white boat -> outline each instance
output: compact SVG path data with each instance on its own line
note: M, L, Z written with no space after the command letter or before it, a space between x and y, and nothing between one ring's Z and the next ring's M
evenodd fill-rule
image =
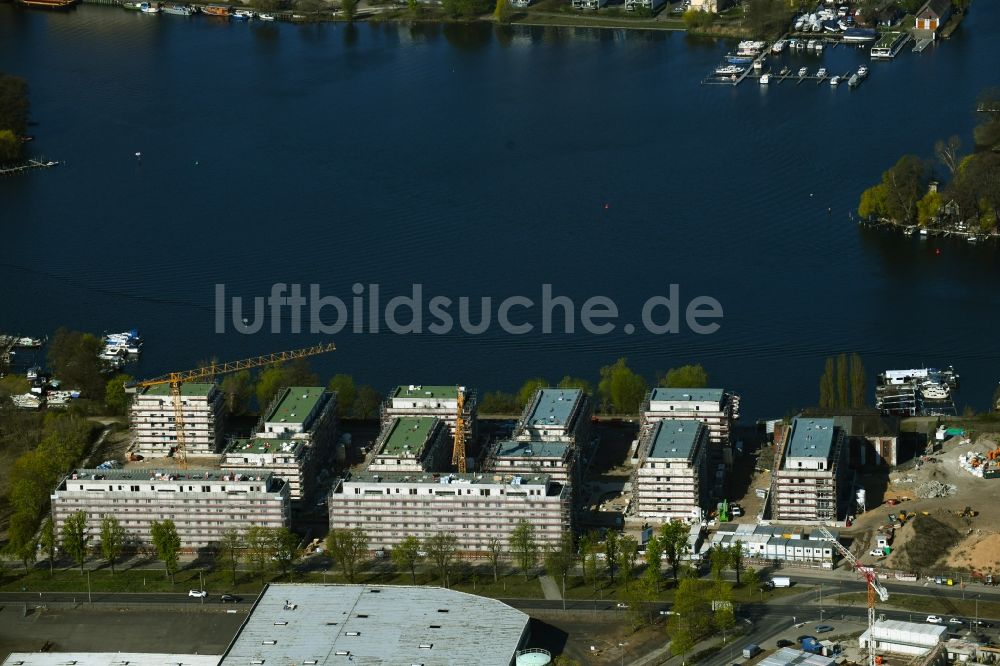
M819 54L823 52L824 46L823 42L819 41L818 41L815 47L815 51L818 55Z
M40 347L43 343L42 339L27 337L22 337L17 339L14 343L14 347L27 348L36 348Z
M190 16L197 12L194 8L188 5L172 4L163 8L163 13L175 15Z
M807 49L811 51L815 49L818 42L816 39L809 39L807 43Z
M242 9L238 9L233 12L232 17L235 19L244 20L248 20L254 18L255 14L252 10Z
M737 65L727 65L716 68L714 72L716 76L739 76L745 71L744 67Z
M258 13L257 18L263 21L275 21L275 16L271 14L265 13Z
M861 65L858 69L857 74L859 77L863 78L867 76L869 72L869 68L865 65Z
M798 72L798 76L801 78L806 76L808 71L806 67L801 67Z
M773 44L771 49L772 53L779 54L785 49L786 43L784 40L779 40Z
M861 80L857 73L852 74L848 81L848 85L853 88L859 85Z
M760 83L761 85L765 85L769 84L771 75L768 73L764 73L760 78Z
M925 228L921 228L918 234L922 237L927 237L929 234L928 230Z
M756 70L761 70L763 66L765 59L763 58L759 58L753 61L753 68Z
M821 79L826 77L827 73L827 69L825 68L818 68L816 76Z
M835 76L831 78L830 83L831 86L838 86L840 82L840 78L839 76Z
M968 243L973 243L973 244L978 242L978 237L975 235L970 235L966 238Z
M139 6L140 12L151 14L155 14L160 13L161 10L159 6L155 4L147 2L142 2Z

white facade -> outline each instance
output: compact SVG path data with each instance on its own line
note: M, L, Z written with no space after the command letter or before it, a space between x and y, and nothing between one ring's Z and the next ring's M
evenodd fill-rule
M133 431L136 452L146 457L164 457L172 455L177 445L176 416L174 401L169 385L164 384L150 387L135 394L130 411L130 425ZM216 455L221 447L223 431L224 399L221 391L213 384L192 384L181 384L181 403L186 455L192 456L207 456Z
M448 386L414 385L399 385L389 395L383 404L381 421L384 428L393 418L418 417L434 417L446 422L450 433L454 436L458 409L458 389L463 389L463 417L465 424L467 442L476 437L477 399L475 391L465 389L465 387Z
M590 431L592 408L588 397L581 389L542 388L537 391L525 408L514 430L513 439L519 441L561 442L586 444Z
M697 421L704 424L709 430L709 438L713 447L716 451L729 449L733 421L739 417L739 398L723 389L657 388L650 392L643 410L643 424L651 424L664 419Z
M154 520L173 519L184 550L193 550L219 541L223 532L230 528L242 529L250 526L287 527L289 523L289 491L287 483L269 473L252 475L224 470L111 470L80 469L67 476L51 494L51 503L56 532L59 533L68 516L78 511L86 512L90 536L99 534L101 519L106 515L115 515L125 529L141 544L151 545L150 527Z
M308 459L311 455L311 450L307 448L303 441L291 439L284 440L260 438L233 440L223 455L221 463L222 467L248 474L259 474L263 472L270 472L286 481L289 486L290 499L296 502L304 497L308 480L304 472L308 467Z
M368 536L370 548L390 550L409 535L422 540L442 531L457 536L459 552L467 556L483 556L490 538L499 538L506 545L513 530L522 519L534 525L536 542L540 549L557 545L564 531L569 529L569 494L566 487L552 482L548 476L523 477L482 474L382 474L363 472L337 485L328 499L331 530L361 528Z
M633 476L633 490L636 513L639 517L666 520L674 519L701 520L707 501L706 489L708 436L707 428L702 424L683 421L661 420L645 430L639 445L639 465Z

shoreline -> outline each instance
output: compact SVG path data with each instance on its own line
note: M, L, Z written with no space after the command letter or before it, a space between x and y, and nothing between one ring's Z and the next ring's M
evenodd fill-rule
M973 244L979 242L993 241L1000 240L1000 231L989 232L948 229L933 227L921 227L915 224L904 224L890 219L870 219L858 218L857 222L859 226L888 230L899 233L906 237L921 237L925 238L936 237L952 237ZM920 233L924 230L928 233Z

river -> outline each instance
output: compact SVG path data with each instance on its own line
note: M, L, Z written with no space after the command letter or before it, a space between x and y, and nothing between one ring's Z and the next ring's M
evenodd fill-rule
M931 158L934 140L956 133L970 146L977 92L998 82L1000 3L980 0L953 38L918 55L905 50L895 62L873 63L871 77L858 90L803 84L712 86L699 83L732 45L679 34L587 29L472 26L227 23L206 17L149 16L95 5L55 14L0 4L0 68L30 81L35 156L64 161L64 166L0 180L0 330L41 336L62 325L96 332L138 327L146 339L146 353L132 372L142 377L187 368L206 358L231 359L312 344L332 336L296 334L286 310L277 333L240 334L231 320L217 333L215 285L224 284L228 296L268 296L274 283L314 284L350 303L352 285L378 284L383 302L421 283L424 295L539 299L545 283L580 307L591 295L610 297L622 313L613 334L583 332L508 334L495 325L482 334L403 335L345 330L333 336L339 350L312 363L325 376L344 371L382 391L397 383L464 383L481 391L516 388L527 377L585 376L596 383L598 368L622 355L649 379L675 365L700 361L715 384L740 392L745 417L779 417L816 402L825 356L842 352L861 353L871 379L880 369L953 364L963 377L959 403L986 409L1000 375L995 338L1000 326L997 248L943 240L922 241L858 228L850 218L860 193L904 152ZM725 313L715 334L652 334L637 324L645 299L666 294L677 284L681 306L702 295L716 299ZM821 56L784 55L784 62L843 73L867 62L864 51L841 46ZM534 313L514 308L510 319L533 322Z

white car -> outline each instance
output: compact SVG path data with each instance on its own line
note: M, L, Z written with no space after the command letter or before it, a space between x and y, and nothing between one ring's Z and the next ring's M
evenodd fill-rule
M942 618L938 616L933 615L929 615L926 619L926 622L930 623L939 624L943 622Z
M617 602L617 608L622 609L628 609L629 607L628 603L623 602L619 602L618 604Z
M951 624L956 625L960 625L964 624L963 620L953 617L949 619L948 623Z
M203 590L189 590L188 597L201 598L207 598L207 592Z

